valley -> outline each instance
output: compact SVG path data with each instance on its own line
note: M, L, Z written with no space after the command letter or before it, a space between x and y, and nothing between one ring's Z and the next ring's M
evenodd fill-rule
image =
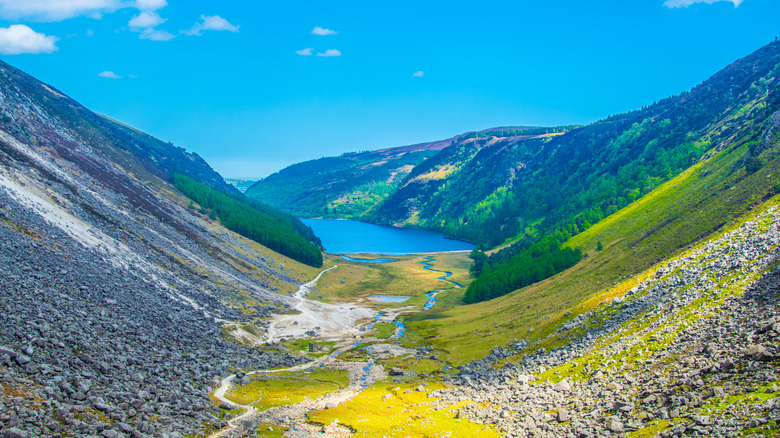
M736 61L688 91L590 124L552 127L509 126L469 132L440 141L345 154L297 163L247 187L245 180L228 182L199 155L93 112L60 91L0 61L0 432L4 438L409 437L759 437L780 437L780 46L777 40Z

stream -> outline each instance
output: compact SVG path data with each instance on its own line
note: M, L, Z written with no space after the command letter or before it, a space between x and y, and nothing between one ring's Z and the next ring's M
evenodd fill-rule
M348 338L336 345L336 351L301 365L282 369L253 371L246 374L273 373L309 369L328 365L349 371L350 383L347 388L324 395L314 400L307 400L295 404L275 407L264 411L257 411L253 405L240 405L228 399L227 394L236 376L235 374L223 378L213 396L225 404L247 411L228 422L228 427L211 435L211 437L229 436L248 421L257 423L268 422L289 424L293 436L305 437L319 432L319 426L315 428L306 422L305 414L312 410L337 406L349 400L376 381L386 378L383 368L374 364L374 359L364 362L338 362L337 357L341 354L359 347L363 342ZM406 332L406 326L398 318L399 312L386 312L376 314L369 310L350 304L328 305L304 298L316 284L320 277L335 266L319 273L315 279L300 286L298 291L293 297L298 315L276 315L269 326L267 334L267 342L283 337L283 332L302 331L317 323L316 329L322 334L342 330L344 335L356 334L356 320L371 313L374 321L366 327L370 332L377 322L390 322L396 324L396 330L391 339L402 338ZM449 279L451 272L433 269L434 256L430 256L421 262L423 269L444 274L439 280L448 282L459 288L464 286ZM440 289L425 293L428 300L421 311L429 310L437 304L436 296L446 289ZM397 260L391 259L378 259L370 260L350 259L354 261L369 263L385 263Z

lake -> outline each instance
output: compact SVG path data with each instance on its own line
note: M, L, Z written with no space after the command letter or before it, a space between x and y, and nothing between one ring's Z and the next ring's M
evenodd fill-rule
M312 228L314 232L321 240L323 245L328 253L335 254L409 254L415 253L472 250L475 246L468 242L444 238L442 234L425 230L402 228L370 224L356 221L325 219L301 219L304 223Z

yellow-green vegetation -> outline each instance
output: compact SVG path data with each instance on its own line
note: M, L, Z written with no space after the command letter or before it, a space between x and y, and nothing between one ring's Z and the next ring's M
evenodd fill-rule
M466 419L455 419L456 413L465 403L459 403L438 411L431 405L434 399L428 398L428 392L440 388L440 386L429 386L426 392L417 392L409 385L398 385L391 383L378 383L362 392L351 400L335 408L311 412L306 416L311 423L327 425L335 421L355 431L355 437L436 437L452 436L501 437L500 433L488 426L475 424Z
M660 432L664 430L669 426L670 422L667 420L653 421L643 428L636 431L630 432L626 437L633 438L647 438L656 437Z
M397 327L395 323L379 322L374 325L374 328L370 335L371 336L381 339L386 339L391 337L395 332Z
M407 372L424 373L429 374L443 371L445 364L441 362L429 359L423 359L405 356L387 359L380 361L386 369L393 367L398 367Z
M246 385L237 385L225 396L230 400L243 405L252 405L262 410L277 406L292 404L300 402L307 398L314 399L334 391L348 387L349 381L347 371L324 369L317 369L304 371L262 374L253 375L251 381Z
M776 190L777 178L771 175L780 175L780 162L775 158L759 171L749 175L738 164L749 147L745 146L724 151L695 166L570 240L566 245L582 248L589 255L572 268L553 277L502 297L487 302L450 308L438 305L431 311L409 316L406 321L409 330L433 345L450 363L461 364L486 355L494 345L507 345L515 339L537 340L553 334L560 325L616 296L622 295L641 280L633 277L662 261L690 248L689 243L702 240L762 202ZM598 242L603 242L605 248L600 253L595 250Z
M434 270L451 272L453 274L448 279L458 283L466 287L473 281L473 277L468 273L472 262L468 252L458 252L438 253L433 255L434 259L431 263ZM443 276L443 273L438 276Z
M455 287L450 283L441 281L442 273L422 269L425 256L401 257L401 261L373 264L345 261L341 257L329 256L326 260L326 266L339 265L336 269L325 272L309 297L322 296L322 302L358 302L362 305L372 305L377 307L406 306L423 306L427 300L424 294L434 290ZM468 283L468 256L461 253L446 253L436 256L437 262L460 269L452 271L458 282ZM372 295L405 295L413 297L402 303L378 303L366 298ZM439 269L437 264L433 269Z
M284 434L289 428L284 426L280 426L269 423L262 423L257 426L256 436L268 438L283 438Z

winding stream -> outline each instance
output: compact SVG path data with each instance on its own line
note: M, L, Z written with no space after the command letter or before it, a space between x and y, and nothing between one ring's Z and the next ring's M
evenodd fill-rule
M228 427L211 435L212 438L229 435L246 421L263 422L273 422L280 419L286 419L295 423L290 429L297 436L309 436L316 431L306 422L305 414L316 409L323 409L341 404L351 399L376 381L386 378L383 367L375 364L373 358L366 362L337 362L337 356L359 347L363 342L346 339L337 344L334 352L297 366L273 370L256 370L246 374L273 373L303 370L328 365L349 371L350 383L347 388L324 395L314 400L308 400L290 405L274 407L264 411L258 411L252 404L240 405L228 399L226 395L237 375L232 374L221 380L220 385L214 392L214 397L232 407L246 409L244 413L228 421ZM292 327L284 327L292 321L296 326L305 325L304 319L310 324L331 322L337 332L340 327L346 335L354 334L356 330L352 319L361 314L363 309L353 305L328 305L308 300L305 297L324 273L338 266L319 272L315 279L301 286L293 298L296 302L295 308L302 314L276 316L268 329L267 340L272 341L282 336L281 328L288 330ZM370 332L376 322L391 322L397 325L396 331L390 339L404 337L407 327L398 318L401 313L387 312L372 315L375 321L366 326ZM433 269L434 256L428 256L422 263L425 270L443 273L439 280L448 282L459 288L464 286L449 279L451 272ZM425 294L428 299L422 311L430 310L437 303L436 296L447 289L438 289ZM392 259L375 259L369 263L379 263L397 261ZM331 312L338 314L337 323L333 324Z

